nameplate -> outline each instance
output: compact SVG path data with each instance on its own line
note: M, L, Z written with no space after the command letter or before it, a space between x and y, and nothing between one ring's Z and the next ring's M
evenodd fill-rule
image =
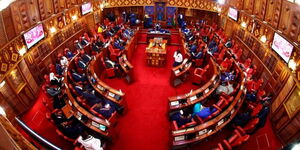
M219 126L223 124L224 123L224 119L220 120L217 124L217 126Z
M73 105L71 101L69 100L68 102L71 107Z
M176 71L173 73L178 74L180 73L180 70L174 70Z
M183 130L178 130L172 132L175 134L177 134L182 133L186 131L184 128Z
M185 139L185 137L183 136L176 136L175 139L175 141L180 141Z
M208 93L210 89L209 88L204 91L205 94Z
M171 106L174 106L179 105L179 101L173 101L172 103L171 101Z
M115 94L110 92L109 91L108 96L113 97L115 96Z
M199 131L199 136L204 134L207 133L207 129L206 129Z
M101 90L102 91L104 91L104 88L102 86L98 85L97 84L97 88Z
M93 120L91 124L96 127L99 128L100 125L97 123L95 122Z
M232 109L231 112L231 116L235 111L235 109Z
M197 99L197 98L196 94L195 96L190 97L190 101L193 101Z

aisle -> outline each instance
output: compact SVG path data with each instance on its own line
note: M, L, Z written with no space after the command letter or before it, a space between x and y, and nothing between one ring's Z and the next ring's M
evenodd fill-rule
M167 63L165 68L148 67L145 63L145 52L146 44L139 44L137 48L132 61L131 61L134 67L134 75L135 79L134 84L128 85L121 80L111 80L107 79L106 82L113 87L118 87L125 92L125 99L127 103L126 112L123 116L118 119L118 123L115 129L111 150L154 150L164 150L169 149L170 145L169 146L170 123L167 116L168 110L168 97L177 94L174 88L170 86L169 81L173 59L172 56L173 52L179 47L175 46L167 46Z

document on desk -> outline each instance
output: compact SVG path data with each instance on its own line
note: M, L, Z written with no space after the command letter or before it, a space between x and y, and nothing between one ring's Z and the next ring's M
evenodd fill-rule
M105 131L106 130L106 126L100 124L99 127L100 130Z
M179 105L179 101L173 101L172 103L171 101L171 106L174 106Z
M224 123L224 119L220 120L217 124L217 126L219 126L223 124Z
M101 90L102 91L104 91L104 88L102 86L98 85L97 84L97 88Z
M208 87L204 92L204 94L208 93L210 89Z
M207 133L207 129L206 129L199 131L199 136L204 134Z
M111 97L114 97L115 95L115 94L110 92L107 94Z
M96 127L99 128L100 125L97 123L95 122L93 120L91 124Z
M176 136L175 139L175 141L180 141L185 139L185 136Z
M193 101L197 99L197 96L195 95L191 97L190 96L190 101Z
M231 116L235 111L235 109L232 109L231 112Z
M180 72L180 70L175 70L174 72L175 74L179 74Z

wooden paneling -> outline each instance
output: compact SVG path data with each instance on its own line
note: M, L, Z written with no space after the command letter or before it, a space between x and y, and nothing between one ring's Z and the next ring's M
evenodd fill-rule
M254 3L255 0L244 0L244 10L248 13L252 14L253 13Z
M12 19L13 17L9 6L8 8L7 8L3 10L2 9L2 14L4 26L5 28L6 34L8 38L8 40L12 40L16 35L16 33L13 25L14 25L13 19Z
M266 12L265 21L269 22L274 28L277 28L280 16L281 7L282 3L282 0L268 0L267 3L267 7Z
M39 11L38 2L37 0L27 0L28 13L30 24L33 25L37 23L37 22L41 20L40 17Z
M256 0L254 4L253 14L257 16L258 18L263 19L265 15L266 9L267 0Z
M284 31L282 32L286 35L290 34L288 33L289 31L289 26L291 22L291 19L293 11L293 7L295 7L295 5L287 1L283 1L281 12L280 20L278 29L282 31Z

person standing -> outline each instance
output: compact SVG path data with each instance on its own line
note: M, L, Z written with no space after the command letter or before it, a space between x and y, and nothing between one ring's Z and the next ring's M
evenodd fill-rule
M93 136L89 135L85 132L84 131L81 135L80 137L79 135L78 142L82 144L86 150L103 150L102 146L101 148L101 143L100 139L94 138Z

